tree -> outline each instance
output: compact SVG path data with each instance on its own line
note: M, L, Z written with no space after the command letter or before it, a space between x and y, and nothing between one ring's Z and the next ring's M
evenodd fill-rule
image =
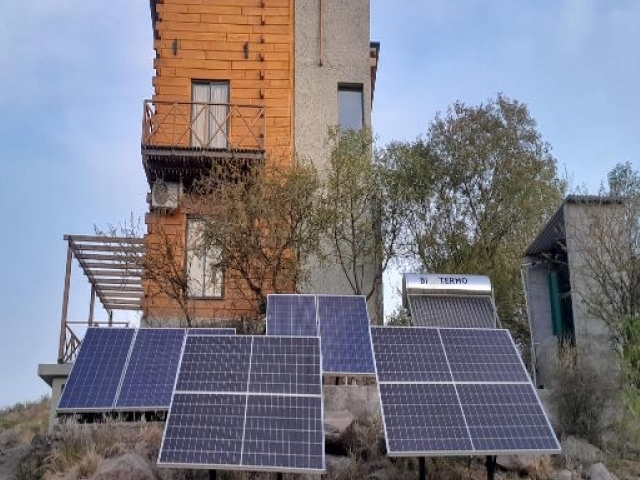
M324 260L339 267L353 294L364 295L369 300L381 283L383 273L396 253L396 246L400 230L401 220L395 177L385 168L381 158L374 150L372 132L367 129L343 131L336 127L329 130L328 141L331 147L330 162L324 178L323 219L325 230L323 238Z
M387 147L387 155L402 187L406 228L403 244L409 259L417 261L419 267L428 272L488 274L495 288L496 302L500 317L506 324L519 330L524 330L524 299L519 276L519 268L523 253L544 222L556 209L563 196L564 182L558 178L555 158L551 154L549 145L543 141L525 104L499 94L484 104L470 107L461 102L454 103L442 117L439 113L430 125L426 136L413 142L396 142Z

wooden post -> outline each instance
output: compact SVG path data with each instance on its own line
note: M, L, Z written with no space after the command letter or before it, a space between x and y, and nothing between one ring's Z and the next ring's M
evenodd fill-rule
M71 271L72 257L72 251L70 242L69 240L67 252L66 270L64 286L61 318L61 322L58 357L58 363L64 363L64 354L66 339L67 320L69 295Z
M88 323L90 327L93 326L95 300L96 293L95 288L95 287L92 283L91 289L91 293L90 306L89 314Z

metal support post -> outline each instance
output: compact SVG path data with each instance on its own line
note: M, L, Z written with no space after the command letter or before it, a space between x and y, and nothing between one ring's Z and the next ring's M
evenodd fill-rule
M494 480L496 464L496 456L487 455L486 459L487 479L488 480Z
M425 457L420 457L419 460L419 479L422 480L426 480L426 464Z
M67 253L66 269L64 286L61 319L58 358L58 363L64 363L64 356L65 352L67 320L68 307L70 283L72 259L72 252L71 245L69 242Z

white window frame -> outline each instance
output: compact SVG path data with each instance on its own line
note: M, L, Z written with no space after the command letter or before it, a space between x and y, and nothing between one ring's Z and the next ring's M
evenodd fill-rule
M187 294L189 298L204 299L222 299L224 294L224 271L220 268L215 268L214 265L220 261L222 254L220 250L206 244L205 235L206 222L202 219L188 217L186 227L185 269L187 284Z

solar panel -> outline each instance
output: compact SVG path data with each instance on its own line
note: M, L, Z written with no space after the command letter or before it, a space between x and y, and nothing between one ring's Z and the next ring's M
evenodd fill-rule
M408 295L408 301L414 325L421 326L465 328L496 328L496 315L493 302L490 296L416 295Z
M144 328L137 331L116 403L116 409L169 409L170 402L184 340L185 330L168 328Z
M560 447L511 337L507 330L430 328L424 327L373 327L371 333L380 394L381 407L389 456L464 455L492 455L521 452L528 453L558 453Z
M365 296L349 296L317 295L319 333L322 340L323 373L337 375L373 375L375 372L371 347L370 325Z
M316 296L308 294L272 294L267 296L266 329L266 335L273 335L313 336L317 335L316 309Z
M191 328L187 329L188 335L236 335L236 328L217 327L213 328L203 327L201 328Z
M121 378L129 353L135 330L115 328L104 329L98 328L89 328L82 343L78 356L71 371L58 406L58 412L102 411L111 409L114 405Z
M184 468L263 470L320 473L324 471L324 431L319 337L237 336L187 336L186 341L158 461L158 466Z

